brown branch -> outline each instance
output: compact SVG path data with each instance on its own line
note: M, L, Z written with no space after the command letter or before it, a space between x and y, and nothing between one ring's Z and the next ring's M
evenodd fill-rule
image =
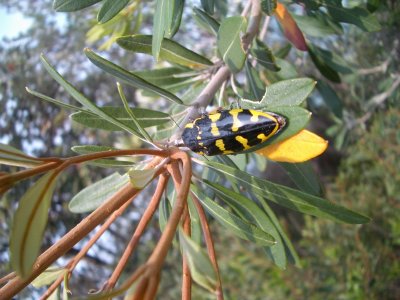
M159 278L161 269L164 261L174 237L178 225L182 216L189 191L192 172L191 160L187 153L175 150L170 157L174 160L181 160L183 165L183 171L181 187L179 190L169 219L158 243L146 263L141 266L127 279L121 284L119 288L112 291L91 297L90 299L102 299L105 297L113 297L121 294L129 289L135 281L142 277L142 278L137 287L135 293L130 299L140 299L140 294L138 288L145 285L147 287L150 281ZM170 165L174 166L173 161ZM170 175L174 176L174 172Z
M103 290L107 290L112 289L115 285L123 270L128 262L129 257L131 256L138 243L140 238L155 212L159 204L162 195L168 182L168 176L161 174L159 181L153 196L135 230L131 239L128 244L115 269L113 273L103 287Z
M107 219L107 220L96 233L86 244L72 260L68 263L67 267L69 274L69 278L72 272L75 268L78 263L85 257L87 253L90 249L104 233L110 226L128 207L132 203L129 201L127 201ZM64 279L64 274L55 281L41 297L40 299L43 300L47 299L55 290Z
M187 260L187 259L183 254L182 265L182 300L190 300L191 298L191 291L192 281L189 266ZM189 236L191 236L191 223L190 216L188 211L188 207L186 204L186 216L184 220L183 229L185 233Z
M214 268L217 276L218 285L216 288L216 295L218 300L224 300L223 294L222 285L216 254L212 237L204 210L200 203L199 199L192 193L191 194L192 198L198 213L203 232L206 245L209 257Z
M137 195L139 191L133 188L131 184L127 184L116 193L112 197L83 220L65 235L56 243L39 256L35 263L31 274L25 278L18 277L12 280L0 289L0 299L10 299L31 282L35 278L49 267L54 262L65 253L103 221L122 205ZM155 158L152 162L148 164L147 168L151 168L155 166L160 162L161 158ZM154 176L158 176L160 172ZM157 153L162 151L156 151Z

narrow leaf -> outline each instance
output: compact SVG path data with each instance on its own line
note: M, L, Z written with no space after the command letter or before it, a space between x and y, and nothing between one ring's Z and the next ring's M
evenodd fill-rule
M127 5L130 0L105 0L97 16L97 21L100 23L104 23L110 20L114 17Z
M192 191L200 201L206 209L218 222L239 237L256 243L263 246L271 246L276 243L273 237L269 234L265 232L258 227L232 214L202 193L198 187L192 185L191 188Z
M285 170L295 185L302 191L313 195L320 196L322 195L322 188L321 183L314 170L311 164L307 162L303 163L283 163L279 163Z
M157 170L158 169L146 169L142 170L131 169L128 173L130 181L133 187L137 189L143 189L153 178Z
M171 38L176 34L179 29L181 23L183 12L183 11L185 4L185 0L174 0L174 5L172 18L172 22L167 32L167 36L165 37Z
M93 211L101 205L123 186L129 182L129 177L127 174L121 175L116 172L111 175L106 177L91 185L85 188L73 197L68 206L70 211L74 213L84 213Z
M163 87L179 83L195 76L198 75L197 72L193 72L192 70L186 68L172 67L166 67L168 68L153 69L149 70L137 71L131 72L134 74L155 85L163 86Z
M99 116L86 112L78 112L74 113L70 116L72 120L87 127L113 131L122 131L121 127L114 124L106 120ZM168 114L158 111L140 108L132 108L130 109L134 114L135 116L139 116L137 120L141 126L145 128L161 125L169 122L171 118ZM124 107L101 107L100 109L109 115L128 126L138 131L139 130L134 123L127 112Z
M333 113L334 115L340 119L342 119L343 113L343 106L341 101L334 89L333 89L326 83L322 81L319 81L317 85L317 89L323 98L326 104Z
M246 76L248 87L249 90L252 98L253 99L257 101L261 100L264 94L265 90L265 85L263 81L261 79L256 69L252 67L252 65L247 61L245 65Z
M337 5L328 2L323 6L326 6L331 17L335 20L339 22L348 23L355 25L365 31L372 32L381 30L381 26L378 21L375 15L371 14L365 9L361 7L346 8L342 7L341 2Z
M342 57L336 54L332 51L330 51L323 49L309 43L308 47L312 50L313 54L314 55L319 57L323 62L334 70L340 73L345 74L349 74L353 72L353 70L352 69L348 67L349 63L345 61Z
M213 293L216 289L217 282L217 278L216 273L210 260L208 256L205 251L198 246L195 242L180 229L179 232L179 239L183 254L185 257L189 266L191 276L194 281L198 284Z
M313 51L313 46L309 44L308 47L308 51L312 60L314 64L318 69L321 73L324 76L328 79L336 83L340 83L341 81L339 74L333 69L324 61L322 57L318 56L318 54Z
M201 3L202 7L206 13L210 14L211 15L215 14L214 13L214 10L215 0L201 0Z
M158 61L162 43L164 37L168 35L167 30L171 29L174 1L175 0L156 0L156 6L153 21L154 24L153 29L152 42L151 44L152 54L156 61Z
M218 50L225 63L227 64L230 70L234 73L239 72L243 67L245 60L246 56L241 41L241 37L244 33L247 27L247 23L245 18L241 16L235 16L224 19L219 29L218 33L217 42Z
M49 285L53 283L58 277L68 272L68 270L67 269L53 266L48 268L37 277L33 280L31 284L36 288L37 288Z
M184 47L176 42L166 38L163 38L159 54L160 59L165 60L169 62L193 68L197 68L202 67L209 66L213 64L210 60ZM132 35L128 36L124 36L117 39L117 43L123 48L134 52L150 54L152 50L152 46L151 42L152 38L150 35Z
M328 35L339 34L343 33L340 31L341 27L339 26L334 27L326 20L330 17L327 15L306 15L308 16L295 15L293 14L292 16L301 30L303 32L307 35L314 37L325 37Z
M206 167L211 168L237 184L241 185L248 190L248 192L256 194L263 198L274 202L280 205L299 212L336 221L353 224L361 224L369 222L369 218L346 208L321 198L284 186L267 181L251 175L246 172L226 166L226 165L215 162L193 159L197 163Z
M217 193L218 197L237 211L242 214L242 218L257 225L264 231L272 235L276 242L276 244L266 249L271 254L272 258L276 265L283 269L286 267L286 263L285 248L279 233L269 218L261 208L253 201L240 194L233 191L221 185L204 180L203 182Z
M68 12L77 11L93 5L101 1L102 0L78 0L80 1L74 0L54 0L53 5L53 9L58 12Z
M38 160L34 157L30 156L19 150L11 146L0 143L0 164L2 164L14 166L26 167L31 168L29 167L34 167L42 163L42 162Z
M126 112L127 112L129 116L131 121L135 124L135 126L144 138L151 143L153 143L152 139L145 129L141 126L133 111L130 108L127 100L123 92L123 90L120 84L117 81L117 86L119 94L124 106Z
M160 96L165 98L171 101L179 104L183 104L181 100L178 97L171 93L154 85L126 70L99 56L89 49L85 48L85 53L91 62L108 73L118 78L123 82L130 85L135 87L153 92Z
M60 85L64 87L69 94L76 100L92 112L100 117L129 132L140 137L140 134L134 128L127 126L123 123L114 118L103 111L78 91L67 81L49 64L42 54L41 59L45 68L49 73Z
M196 8L193 9L194 13L194 18L205 28L216 35L218 34L218 32L220 25L215 19L204 11L200 9Z
M44 100L57 105L64 108L80 111L83 111L94 115L94 114L87 110L80 107L68 104L56 99L54 99L38 92L30 90L29 88L26 88L26 91L31 94Z
M250 52L253 57L257 62L265 68L272 71L276 72L280 70L280 68L276 63L275 57L273 55L271 50L261 41L257 39L254 45L250 50Z
M284 5L278 2L275 12L275 16L276 16L278 21L282 27L285 35L288 40L299 50L303 51L307 51L307 46L303 34L297 25L295 21L289 12Z
M32 269L34 263L39 253L46 224L47 224L48 212L57 177L53 170L44 175L27 190L20 200L18 208L14 216L14 220L12 229L10 242L11 264L14 270L23 278L29 275Z

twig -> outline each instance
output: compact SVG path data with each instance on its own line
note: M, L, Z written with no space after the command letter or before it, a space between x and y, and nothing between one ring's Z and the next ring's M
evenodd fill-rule
M103 287L103 290L107 290L112 289L115 285L123 270L128 262L129 257L131 256L133 252L136 247L139 240L155 212L159 204L162 195L168 182L168 176L161 174L160 178L153 196L135 230L133 234L131 239L128 244L116 267L115 268L113 273Z
M218 300L222 300L224 299L221 280L216 254L212 237L204 210L200 203L199 199L192 192L191 195L196 208L199 215L200 221L204 235L204 237L209 257L214 268L217 276L218 285L216 288L216 295Z

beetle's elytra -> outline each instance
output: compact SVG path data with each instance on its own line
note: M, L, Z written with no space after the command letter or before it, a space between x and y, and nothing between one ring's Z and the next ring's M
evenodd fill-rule
M186 147L199 154L206 155L235 154L247 150L265 141L280 131L285 126L286 122L285 118L274 113L247 109L232 109L230 110L219 110L209 114L205 114L186 125L182 135L183 142Z

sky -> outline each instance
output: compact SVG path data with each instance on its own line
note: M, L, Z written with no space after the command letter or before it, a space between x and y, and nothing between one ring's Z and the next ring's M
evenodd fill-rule
M5 9L0 7L0 39L3 39L5 37L9 38L16 37L19 33L28 29L32 21L28 19L21 14L15 12L11 13L10 13Z

